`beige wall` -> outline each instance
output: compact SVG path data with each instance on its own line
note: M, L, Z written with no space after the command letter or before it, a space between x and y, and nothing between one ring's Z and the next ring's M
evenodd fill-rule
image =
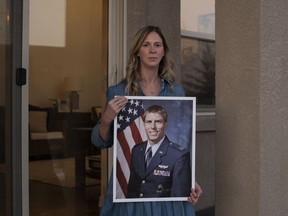
M288 50L288 39L287 34L288 30L287 19L288 2L283 0L274 2L261 0L249 1L240 1L236 0L226 1L216 1L216 69L217 73L216 82L216 216L241 216L245 215L256 216L287 215L288 207L287 203L288 197L288 171L287 167L288 161L288 132L288 78L287 74Z
M215 137L216 133L215 126L215 115L210 112L198 112L196 118L196 167L195 174L196 180L201 186L203 190L203 193L196 206L196 211L201 210L213 207L215 204L215 147L216 149L215 142Z
M30 46L30 65L29 78L30 84L29 103L40 106L49 106L49 98L56 98L67 97L69 93L62 90L64 76L80 76L84 78L84 90L80 93L80 111L90 111L92 106L100 106L100 94L101 84L104 79L101 75L102 61L102 0L85 0L81 1L73 0L67 0L66 35L66 47L63 48L34 46Z

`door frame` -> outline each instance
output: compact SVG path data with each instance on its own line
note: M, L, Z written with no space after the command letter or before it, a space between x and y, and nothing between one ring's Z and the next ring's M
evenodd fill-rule
M22 216L29 216L29 141L28 114L29 92L29 8L30 0L23 0L23 17L22 24L23 28L22 29L22 67L27 69L27 85L22 86L21 97L21 120L22 118L21 124L22 134L21 132L22 147L21 156L22 160L21 164L22 174L22 183L21 181L22 189Z
M18 1L14 0L9 0L8 3L10 9L10 13L8 19L8 26L10 29L11 36L9 37L12 51L11 52L12 64L11 62L10 80L7 81L11 83L11 91L9 97L11 97L11 108L9 105L7 112L11 114L11 125L5 125L7 131L11 130L11 133L8 134L11 145L5 147L10 150L5 152L7 163L11 163L11 169L6 172L11 174L11 179L6 183L11 185L11 195L7 201L8 213L14 216L22 215L23 216L29 216L29 205L28 162L28 87L27 83L22 85L16 82L17 78L16 71L19 68L23 68L28 69L28 60L29 56L28 49L28 42L29 0Z
M107 66L106 68L106 64L103 69L105 72L107 83L108 86L113 85L119 82L124 77L126 69L126 62L127 56L126 52L127 48L127 0L109 0L108 5L108 42L107 40L108 52L102 49L102 54L107 53L108 59ZM105 198L107 190L108 184L112 170L113 160L113 148L108 149L101 151L101 195L99 201L99 206L101 206ZM103 88L103 100L101 100L101 106L104 108L106 105L106 93L107 85L105 90ZM107 32L104 26L103 32Z
M126 73L127 55L127 0L121 0L117 1L111 0L109 2L109 30L108 41L109 39L108 48L108 86L117 84L124 78ZM108 155L108 180L111 173L113 164L113 148L110 148Z

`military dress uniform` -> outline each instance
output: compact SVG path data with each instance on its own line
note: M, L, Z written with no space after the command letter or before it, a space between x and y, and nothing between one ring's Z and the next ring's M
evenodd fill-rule
M130 176L128 186L128 198L136 198L159 197L188 197L191 191L191 175L190 152L183 147L170 141L166 135L165 137L151 161L146 169L145 164L145 153L147 145L147 141L143 143L135 145L132 150L130 168Z

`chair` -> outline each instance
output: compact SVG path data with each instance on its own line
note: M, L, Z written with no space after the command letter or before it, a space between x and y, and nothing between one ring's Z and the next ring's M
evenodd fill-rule
M55 116L56 110L53 108L41 108L33 105L29 105L29 153L30 159L34 158L36 159L40 159L44 157L47 158L62 156L62 157L66 155L66 151L64 135L63 131L56 128L55 120Z
M100 154L96 155L92 155L87 157L88 163L88 170L86 170L86 173L88 177L96 179L101 179L101 151Z

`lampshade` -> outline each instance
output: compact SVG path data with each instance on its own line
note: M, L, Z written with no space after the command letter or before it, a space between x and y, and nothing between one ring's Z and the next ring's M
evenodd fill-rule
M64 80L64 86L63 86L65 91L76 92L82 91L83 89L83 78L79 77L65 77Z

